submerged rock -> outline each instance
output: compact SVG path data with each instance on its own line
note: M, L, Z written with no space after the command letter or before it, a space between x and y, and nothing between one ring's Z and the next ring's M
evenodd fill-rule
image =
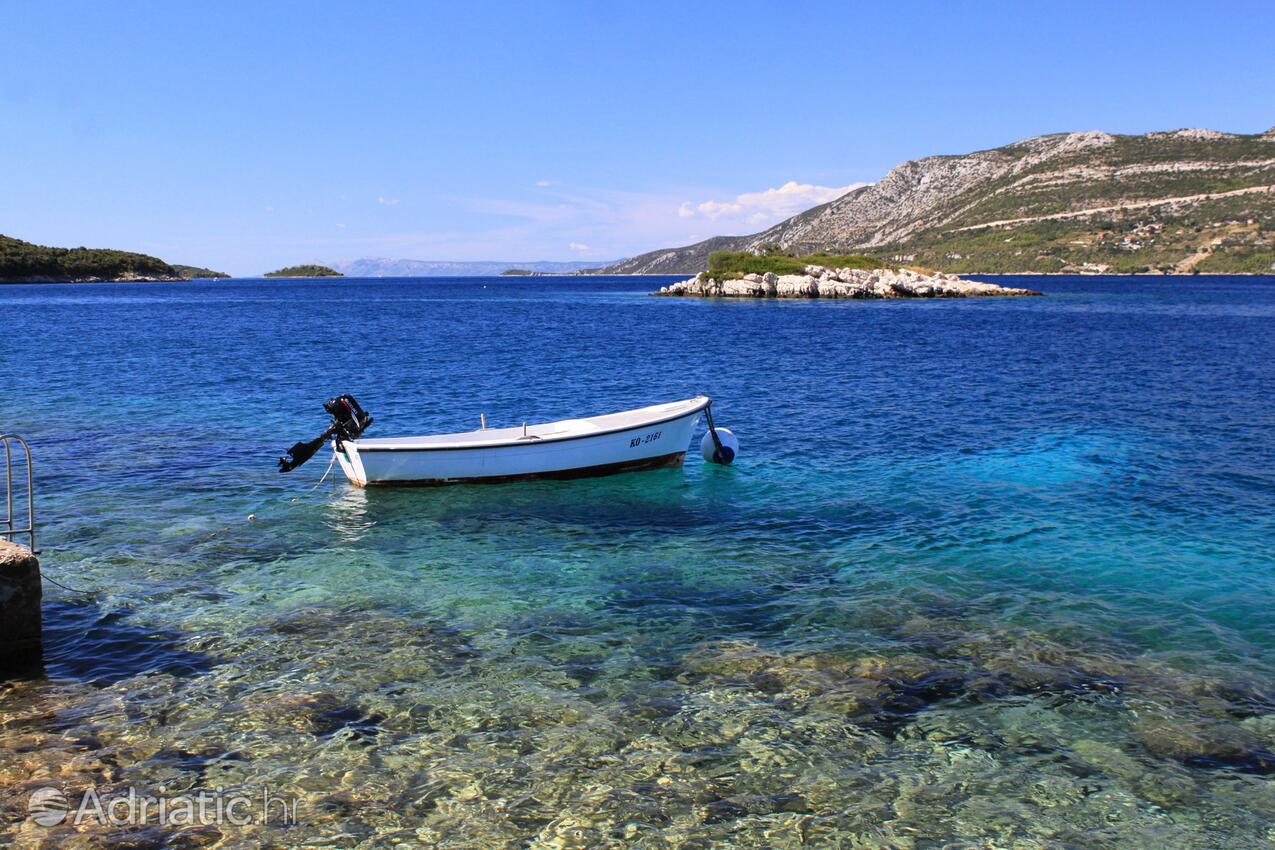
M845 268L833 270L811 264L801 275L748 274L742 278L721 281L699 276L664 287L652 294L667 296L816 298L831 299L878 299L1041 295L1036 291L962 279L945 273L926 275L906 269L896 271L891 269L862 270Z
M1144 707L1137 712L1134 724L1135 734L1149 754L1174 760L1191 767L1226 768L1240 772L1267 775L1275 774L1275 754L1259 739L1237 724L1228 724L1205 718L1192 717L1180 712L1166 712Z
M685 847L997 847L1136 846L1149 835L1163 846L1265 846L1275 791L1263 773L1275 730L1267 683L1215 668L1207 675L1174 669L1131 647L988 624L957 607L931 607L922 611L854 612L871 639L808 643L792 635L631 648L591 633L583 622L521 619L507 633L478 636L434 622L354 608L296 610L199 646L226 659L201 678L147 675L110 685L0 683L0 819L20 823L30 793L44 785L227 788L282 778L303 812L300 826L220 826L224 846ZM30 823L25 846L111 846L114 834L49 830ZM150 835L151 846L190 846L218 835Z
M843 717L862 729L891 738L916 715L934 705L983 691L986 679L950 667L936 660L908 654L889 659L877 657L852 658L827 652L802 652L786 653L764 649L748 641L720 641L702 645L686 657L678 681L685 684L744 690L772 699L787 710L803 710Z

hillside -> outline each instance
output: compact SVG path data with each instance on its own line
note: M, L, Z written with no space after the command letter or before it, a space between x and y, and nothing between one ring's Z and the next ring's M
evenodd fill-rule
M0 282L34 282L135 279L178 279L178 274L172 266L157 258L141 254L104 249L76 248L72 249L41 246L0 234Z
M173 265L150 255L110 249L66 248L42 246L0 234L0 283L37 282L165 281L175 281L209 277L228 277L222 273L191 266Z
M956 156L933 156L900 164L879 181L750 236L713 238L687 247L654 251L596 271L603 273L694 273L705 268L709 251L758 251L769 245L797 253L867 253L885 260L959 273L1068 272L1275 272L1275 129L1259 135L1226 134L1201 129L1128 136L1091 132L1040 136L992 150Z

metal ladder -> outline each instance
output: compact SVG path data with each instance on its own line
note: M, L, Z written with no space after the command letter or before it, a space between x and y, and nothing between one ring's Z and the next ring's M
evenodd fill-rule
M4 450L4 479L5 483L4 500L4 516L0 520L0 537L14 543L14 536L29 535L30 550L34 553L38 553L36 546L36 523L34 509L34 494L31 452L29 446L23 438L15 434L0 434L0 442ZM25 458L26 474L26 525L22 527L15 526L14 509L15 493L13 467L13 443L19 445Z

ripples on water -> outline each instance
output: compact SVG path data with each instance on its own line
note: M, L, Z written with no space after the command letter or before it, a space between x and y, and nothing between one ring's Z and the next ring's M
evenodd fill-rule
M1275 840L1275 448L1275 287L1270 279L1039 279L1043 299L912 302L713 302L644 297L663 280L310 282L3 287L0 297L13 338L0 356L9 400L3 424L35 445L47 571L91 599L48 586L48 678L0 685L0 827L21 845L134 843L480 847L1269 847ZM742 435L741 462L578 482L364 492L341 483L311 491L324 461L280 477L273 457L323 427L322 400L351 391L375 414L377 435L412 433L571 416L709 392L719 421ZM302 799L300 826L69 833L24 822L27 794L49 785L191 789L268 784Z

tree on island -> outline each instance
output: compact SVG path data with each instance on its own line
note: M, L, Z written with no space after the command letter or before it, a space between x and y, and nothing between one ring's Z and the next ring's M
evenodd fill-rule
M306 264L283 268L263 275L268 278L310 278L333 277L342 277L343 274L329 267L315 264Z
M846 268L868 270L885 267L890 265L876 258L862 255L832 255L824 253L816 253L805 256L796 256L775 246L764 245L762 254L721 250L711 252L708 257L708 270L701 273L704 277L719 280L742 278L747 274L803 274L806 266L817 265L834 269Z
M204 268L170 264L156 257L138 253L111 249L69 248L42 246L0 234L0 282L23 282L149 280L189 280L195 278L227 277L227 275Z
M172 264L173 269L177 272L179 276L186 280L207 279L227 279L231 276L225 273L212 270L207 268L201 267L178 264Z

